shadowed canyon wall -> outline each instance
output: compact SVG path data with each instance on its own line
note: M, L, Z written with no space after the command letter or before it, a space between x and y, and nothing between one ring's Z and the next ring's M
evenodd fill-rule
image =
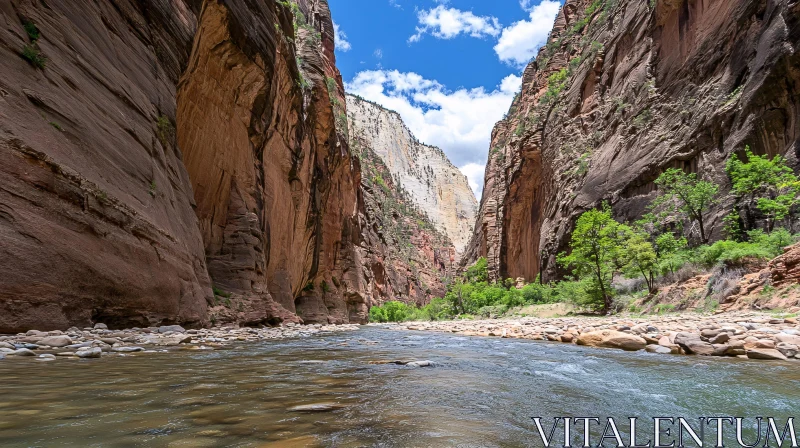
M565 250L577 215L608 200L619 220L639 218L655 195L654 180L668 167L682 168L721 185L724 193L731 189L724 167L728 158L748 145L758 154L785 155L796 168L800 144L800 3L782 0L567 0L557 19L548 43L524 72L522 90L513 103L507 117L495 126L485 178L485 186L474 234L465 257L465 264L481 256L488 257L491 279L522 277L532 282L540 272L546 281L560 276L555 255ZM732 208L733 199L725 196L712 212L709 221L716 235L721 231L721 219Z
M333 28L326 0L299 0L293 7L289 2L230 0L102 0L13 0L0 3L0 219L0 332L56 329L102 322L118 327L177 323L194 327L227 320L255 326L289 320L311 322L363 322L367 311L361 255L360 166L348 149L343 88L333 55Z

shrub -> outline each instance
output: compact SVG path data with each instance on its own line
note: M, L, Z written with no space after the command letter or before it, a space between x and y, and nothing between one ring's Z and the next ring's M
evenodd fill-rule
M41 52L38 47L35 43L33 44L29 44L24 46L22 56L27 60L36 67L40 69L44 69L46 65L47 59Z

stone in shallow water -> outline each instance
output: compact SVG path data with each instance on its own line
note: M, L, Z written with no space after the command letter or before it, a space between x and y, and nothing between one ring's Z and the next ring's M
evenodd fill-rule
M746 354L749 359L770 360L786 360L787 358L779 351L775 349L761 348L753 348L747 350Z
M102 349L94 347L96 348L84 348L79 350L74 354L80 358L100 358L102 355Z
M7 354L10 356L36 356L34 352L29 349L25 348L21 348L16 350L13 352Z
M113 347L111 351L123 353L137 352L144 351L144 348L135 346L124 346L122 347Z
M331 402L320 402L322 403L317 403L294 406L287 409L292 412L328 412L343 408L343 406L337 403Z
M671 354L672 350L669 348L661 345L651 344L646 346L646 351L648 352L662 354Z

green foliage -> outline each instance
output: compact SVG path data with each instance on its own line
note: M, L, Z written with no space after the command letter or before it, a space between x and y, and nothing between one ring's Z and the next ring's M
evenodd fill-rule
M167 147L171 145L175 138L175 129L168 117L164 115L160 115L157 119L157 136L163 147Z
M23 20L23 26L30 40L33 42L37 41L41 36L40 30L38 28L34 23L28 20Z
M688 174L679 169L671 168L662 173L655 182L661 193L651 204L650 209L658 219L663 226L671 221L681 223L684 219L697 224L701 242L707 244L709 236L705 224L705 215L712 205L716 203L716 197L719 191L719 186L713 183L699 180L695 173Z
M380 306L373 306L369 312L369 320L372 322L386 323L387 322L402 322L408 320L414 313L415 309L412 307L404 303L395 301L389 301Z
M217 296L225 298L230 298L232 294L223 291L218 288L214 286L212 288L214 296Z
M558 260L561 265L571 269L580 278L589 280L589 291L591 298L585 305L598 311L606 313L610 310L614 293L611 284L614 276L625 264L624 241L628 238L631 231L630 227L617 222L612 218L610 208L606 203L602 210L590 210L584 213L579 217L572 235L570 245L572 250L570 254L560 254Z
M152 196L151 197L155 198L157 193L157 186L155 180L152 180L149 185L148 189L148 193Z
M732 181L733 191L739 199L744 201L744 206L751 208L755 203L755 208L766 217L766 231L771 232L776 222L782 221L791 215L800 198L800 180L786 163L784 157L776 156L771 159L767 155L762 156L754 155L748 145L745 149L746 162L741 161L738 156L734 154L726 165L726 170Z
M63 129L61 125L55 122L50 121L52 122L48 123L54 128L59 131L62 131L63 133Z
M324 294L330 291L330 288L328 284L324 279L321 283L321 288Z
M541 103L546 105L555 101L563 90L566 87L569 75L567 68L562 68L561 70L553 74L548 77L548 88L544 95L542 96Z
M47 59L40 51L37 44L33 43L34 44L28 44L23 47L23 51L22 56L29 62L36 67L40 69L44 69L46 65Z
M783 248L798 241L798 235L793 235L786 229L780 228L768 234L760 230L747 231L748 241L744 242L729 240L718 241L711 245L698 248L698 257L701 262L709 267L719 264L724 264L728 265L739 264L748 259L770 259L782 254Z

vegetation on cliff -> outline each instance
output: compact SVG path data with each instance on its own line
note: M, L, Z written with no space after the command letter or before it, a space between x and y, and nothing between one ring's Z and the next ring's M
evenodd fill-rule
M521 306L540 303L571 302L583 310L605 314L623 309L632 296L657 294L660 286L674 281L676 272L688 266L708 271L740 268L753 261L771 259L781 254L784 248L800 240L800 234L794 235L790 231L800 193L800 181L782 158L754 155L747 147L744 161L734 155L727 164L739 213L760 214L756 225L734 213L727 221L727 237L709 244L704 222L709 207L719 200L719 186L677 169L666 170L655 182L661 189L643 218L633 223L615 221L610 205L604 204L601 208L584 212L578 219L571 237L569 250L559 255L558 262L570 272L565 280L544 284L537 282L521 286L511 279L500 282L488 282L487 259L481 258L449 286L447 294L424 308L400 307L393 304L371 310L371 321L435 320L474 315L487 316L499 315ZM693 226L696 237L688 240L683 235L686 226Z

